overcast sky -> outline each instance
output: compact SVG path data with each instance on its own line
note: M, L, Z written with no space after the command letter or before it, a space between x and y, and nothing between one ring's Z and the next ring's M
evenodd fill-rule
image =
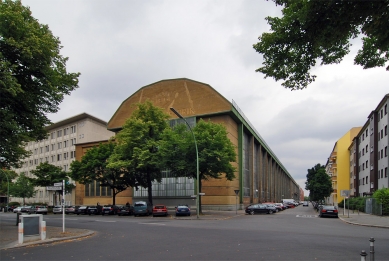
M362 126L385 94L389 93L389 73L383 68L365 70L353 64L353 58L362 43L354 41L350 54L338 65L318 66L311 72L318 77L306 90L291 91L282 87L280 82L275 82L272 78L264 79L264 75L254 71L262 65L263 58L252 47L262 33L270 31L265 16L279 16L282 10L271 1L260 0L230 1L219 0L201 1L172 1L90 0L22 0L23 5L30 7L33 17L43 24L47 24L55 36L60 38L63 48L61 54L69 58L67 68L69 72L80 72L79 88L64 100L58 113L48 117L54 122L85 112L108 121L123 101L141 87L164 79L187 78L208 84L229 100L235 101L300 186L304 189L307 170L318 163L325 164L337 140L353 127Z

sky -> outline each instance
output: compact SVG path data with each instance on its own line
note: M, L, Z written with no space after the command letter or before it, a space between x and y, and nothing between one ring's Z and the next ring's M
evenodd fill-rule
M338 65L315 66L310 73L317 75L316 81L303 90L293 91L286 89L273 79L254 71L262 66L263 58L252 47L262 33L271 31L264 17L281 15L281 7L275 5L273 1L257 0L201 0L191 1L169 0L146 0L142 1L124 0L22 0L22 4L30 7L33 16L42 24L47 24L54 35L60 39L62 47L61 54L69 59L67 63L67 72L80 72L79 88L66 97L60 106L60 112L48 116L51 121L56 122L85 112L108 122L123 101L143 86L165 79L187 78L208 84L230 101L234 100L298 184L305 190L306 171L318 163L325 165L336 141L353 127L363 126L369 114L389 91L389 74L384 67L366 70L354 64L353 59L361 45L360 39L355 39L348 55Z

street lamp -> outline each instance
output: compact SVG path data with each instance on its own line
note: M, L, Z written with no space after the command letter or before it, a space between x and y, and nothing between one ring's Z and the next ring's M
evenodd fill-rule
M194 140L196 151L196 162L197 166L196 171L196 184L197 188L196 203L196 209L197 219L199 219L199 164L198 149L197 144L194 133L188 122L184 119L182 115L181 115L172 107L169 109L176 114L179 118L185 121L191 132Z
M7 179L7 201L6 210L8 213L9 199L9 180L8 176L5 171L2 170L2 171L5 175ZM0 157L0 162L3 163L6 159L4 157Z

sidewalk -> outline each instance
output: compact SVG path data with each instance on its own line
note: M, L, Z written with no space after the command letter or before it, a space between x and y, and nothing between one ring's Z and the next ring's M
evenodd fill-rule
M379 216L368 214L361 212L353 212L351 209L348 213L348 209L343 210L343 208L339 208L338 210L339 218L340 219L345 222L350 224L363 226L376 227L385 228L389 228L389 216ZM344 210L344 214L343 216L343 212Z

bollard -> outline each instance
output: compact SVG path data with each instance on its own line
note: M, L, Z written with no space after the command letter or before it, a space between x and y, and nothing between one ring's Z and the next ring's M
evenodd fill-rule
M17 216L15 217L17 217L16 221L16 225L17 227L20 221L20 214L21 213L17 212Z
M366 254L365 250L362 250L360 256L361 254L361 261L366 261L367 252Z
M18 243L21 244L23 243L24 229L24 225L23 223L19 223L18 230Z
M370 261L374 261L374 241L375 241L373 237L371 237L369 241L370 241Z
M42 221L41 226L41 240L45 240L46 238L46 221Z

